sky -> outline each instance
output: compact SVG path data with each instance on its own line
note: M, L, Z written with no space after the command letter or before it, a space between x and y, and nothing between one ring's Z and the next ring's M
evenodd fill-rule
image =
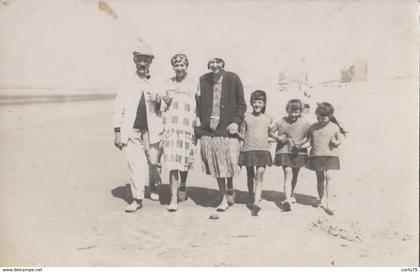
M382 80L396 77L417 76L418 72L418 5L416 1L304 1L220 1L106 1L118 15L116 20L98 8L98 0L42 0L36 1L8 0L8 5L0 5L0 88L27 88L98 89L115 88L126 75L135 71L131 53L135 50L144 50L147 46L155 56L151 69L155 78L167 78L173 75L170 59L175 53L186 53L190 61L189 74L196 77L208 71L206 66L209 58L217 56L225 60L227 70L237 73L245 84L276 83L280 72L306 71L310 82L317 82L339 79L341 68L352 63L356 58L368 61L368 80ZM138 42L139 37L144 43Z

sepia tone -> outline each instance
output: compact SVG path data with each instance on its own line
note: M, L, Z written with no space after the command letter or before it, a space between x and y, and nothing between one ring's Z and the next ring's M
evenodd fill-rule
M115 1L73 0L49 1L0 0L0 266L417 266L419 253L418 100L418 1ZM137 50L150 50L155 56L150 70L153 78L160 83L174 75L169 59L177 53L187 54L190 64L187 72L198 81L198 77L207 72L207 61L213 57L221 57L226 63L225 70L237 73L244 84L245 98L249 108L249 94L260 88L267 92L267 113L275 119L284 116L287 101L292 98L301 99L310 106L309 118L314 122L316 103L327 101L334 105L337 118L349 132L340 150L341 170L337 171L334 185L336 212L332 217L316 206L316 177L313 171L302 168L295 192L297 202L288 213L280 209L283 193L283 170L275 165L267 168L264 178L263 204L259 217L252 216L246 205L248 199L245 168L234 181L237 202L224 213L217 213L216 208L220 201L216 181L202 172L199 153L193 170L187 178L188 200L179 204L178 212L170 213L165 209L170 199L168 171L163 170L159 201L144 200L142 209L130 215L123 210L131 200L125 155L113 145L112 116L115 94L135 72L132 53Z

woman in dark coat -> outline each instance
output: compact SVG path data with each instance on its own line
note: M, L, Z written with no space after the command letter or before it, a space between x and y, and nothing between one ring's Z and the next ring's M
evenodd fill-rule
M200 140L202 165L206 173L216 178L222 198L221 202L217 209L219 211L225 211L228 207L234 203L233 177L240 173L240 169L238 165L238 161L240 149L240 144L238 136L239 127L242 121L246 108L242 83L239 77L235 73L224 71L225 62L219 58L209 59L208 68L212 71L200 77L199 86L196 98L197 102L197 114L200 124L195 130L196 135Z

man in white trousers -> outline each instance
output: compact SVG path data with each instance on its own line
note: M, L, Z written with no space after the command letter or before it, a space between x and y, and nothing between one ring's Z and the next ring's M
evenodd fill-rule
M146 51L139 52L135 51L133 54L133 59L136 66L136 73L118 93L115 103L113 119L113 124L115 136L114 141L115 146L126 153L133 200L131 204L126 208L125 212L134 212L143 207L142 201L144 197L145 180L147 180L147 169L149 173L150 199L154 200L159 200L159 195L156 188L161 181L158 167L159 157L159 147L161 138L163 131L163 122L161 109L166 107L165 101L161 97L161 91L158 86L152 83L149 73L149 68L154 56Z

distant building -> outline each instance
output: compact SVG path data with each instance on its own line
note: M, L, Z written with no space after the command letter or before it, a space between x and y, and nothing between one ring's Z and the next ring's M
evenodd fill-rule
M305 72L300 71L296 72L292 72L284 71L279 73L279 77L278 84L280 87L280 91L293 90L298 90L300 91L304 85L306 86L308 82L308 74Z
M357 59L353 64L347 67L342 68L341 71L341 80L339 80L343 83L347 82L360 81L366 81L367 79L367 71L368 67L367 62L361 59Z

